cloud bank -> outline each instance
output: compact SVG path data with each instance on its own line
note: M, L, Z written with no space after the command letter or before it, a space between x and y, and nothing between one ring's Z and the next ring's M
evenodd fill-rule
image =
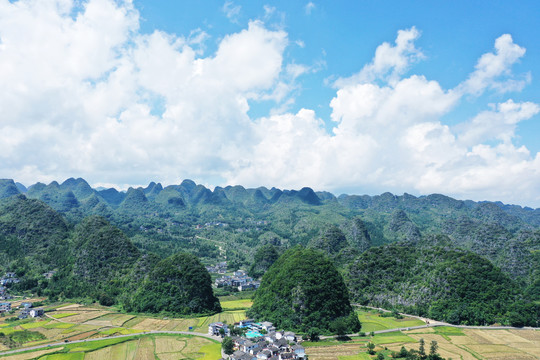
M530 82L530 75L513 75L512 66L527 53L506 33L494 40L494 51L482 55L468 77L453 89L444 89L437 81L418 74L406 75L417 61L429 61L415 44L421 33L415 28L399 30L394 43L385 42L376 49L372 60L352 76L334 81L335 96L330 100L332 129L331 133L313 109L302 109L294 114L283 110L293 100L297 78L311 71L308 66L284 60L289 41L287 32L270 28L260 21L251 21L244 30L222 37L215 53L203 57L198 49L207 36L202 32L183 37L159 31L143 35L139 30L139 14L130 2L91 0L87 2L22 0L13 2L0 0L0 145L0 176L27 183L81 176L94 183L141 184L155 179L170 185L188 177L212 185L236 184L288 188L312 187L316 189L350 193L409 192L420 194L442 193L461 198L498 200L540 207L540 156L514 144L518 125L540 113L540 106L532 102L517 102L510 97L451 127L442 121L468 98L492 91L502 94L520 90ZM275 101L275 110L260 118L249 117L250 103L264 100ZM234 7L224 7L233 17Z

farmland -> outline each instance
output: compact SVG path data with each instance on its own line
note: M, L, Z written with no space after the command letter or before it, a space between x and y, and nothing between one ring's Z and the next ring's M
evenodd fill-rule
M187 358L205 360L216 360L221 357L219 344L205 338L193 336L144 334L149 331L189 331L206 333L208 324L218 321L233 323L245 318L245 310L252 304L249 299L228 298L222 302L225 311L216 315L188 318L154 317L119 313L110 308L72 304L68 306L56 306L48 308L44 319L27 319L8 322L0 318L0 331L6 334L23 331L39 332L47 339L31 338L21 345L25 347L86 339L99 339L91 342L79 343L68 343L59 347L3 357L0 359L21 360L36 358L43 360L100 359L168 359ZM319 342L304 342L310 360L354 360L373 359L366 353L368 341L376 345L375 350L383 353L388 359L392 351L399 351L402 346L408 349L418 349L421 337L428 344L432 341L437 341L440 355L447 359L540 359L540 331L528 330L509 330L469 329L450 327L431 327L420 329L354 337L348 341L338 341L334 339L326 339ZM398 319L391 317L382 317L379 312L372 310L357 310L358 316L362 324L362 331L368 333L385 329L414 327L425 323L415 318ZM116 335L134 335L126 338L107 338ZM5 346L0 345L0 352L10 350Z
M8 360L20 360L33 359L37 357L41 360L75 360L82 359L91 360L138 359L142 360L159 359L166 360L171 359L186 358L207 360L220 358L220 344L213 340L197 337L177 335L147 335L130 338L110 339L85 343L69 344L50 349L8 356L1 358Z
M374 310L357 310L358 317L362 325L361 331L365 332L369 332L389 329L393 329L410 327L422 325L426 325L423 321L415 318L406 317L402 319L397 319L393 317L382 317L380 313Z
M466 329L447 327L436 327L407 331L378 334L372 337L354 337L350 341L340 342L333 340L326 340L319 343L306 343L306 352L311 360L356 360L371 359L367 353L366 343L373 342L376 346L374 351L381 351L387 359L392 351L399 351L403 345L407 349L419 349L419 341L422 337L427 344L436 341L439 347L439 354L446 359L452 359L473 360L478 359L517 360L540 359L540 331L519 329L514 330L488 329Z

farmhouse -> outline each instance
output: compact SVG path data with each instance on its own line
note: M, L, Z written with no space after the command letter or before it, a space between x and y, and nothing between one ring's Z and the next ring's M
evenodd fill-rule
M210 335L221 336L220 330L223 329L223 335L227 336L231 333L230 332L227 325L221 322L216 322L209 324L208 334Z
M4 303L0 303L0 313L5 312L7 312L11 310L11 303L5 302Z
M272 323L268 322L257 323L250 319L240 321L237 327L249 329L245 336L236 336L232 337L234 349L237 350L229 357L233 360L292 360L305 359L305 351L304 347L296 343L296 335L291 332L275 332ZM263 330L267 331L272 330L263 336L258 332Z
M29 315L34 318L37 317L43 316L44 314L44 309L40 308L36 309L34 309L30 310Z

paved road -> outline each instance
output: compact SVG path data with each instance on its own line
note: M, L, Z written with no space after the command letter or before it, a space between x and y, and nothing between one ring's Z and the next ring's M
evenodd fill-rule
M184 331L146 331L139 334L119 335L100 338L90 339L77 340L68 342L69 343L63 342L55 343L23 348L2 352L0 352L0 356L18 353L24 351L44 349L56 346L64 346L68 344L88 342L98 341L119 338L133 337L142 335L155 334L177 334L198 336L208 338L217 341L221 342L222 341L221 337L209 335L210 334L203 333Z

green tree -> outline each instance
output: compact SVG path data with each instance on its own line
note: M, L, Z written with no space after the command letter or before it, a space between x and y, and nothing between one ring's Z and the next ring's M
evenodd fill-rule
M423 358L424 358L426 354L425 351L425 342L423 338L422 337L419 341L419 355Z
M374 352L375 344L371 343L373 342L369 342L366 344L367 350L368 348L368 352L371 356L372 355L376 352Z
M377 353L377 360L384 360L384 354L382 352L378 352L380 353Z
M315 342L319 341L320 337L320 329L316 328L317 327L313 327L308 330L308 336L311 341Z
M222 348L225 354L229 355L233 354L234 350L234 345L233 341L231 337L225 337L223 340L222 344Z

